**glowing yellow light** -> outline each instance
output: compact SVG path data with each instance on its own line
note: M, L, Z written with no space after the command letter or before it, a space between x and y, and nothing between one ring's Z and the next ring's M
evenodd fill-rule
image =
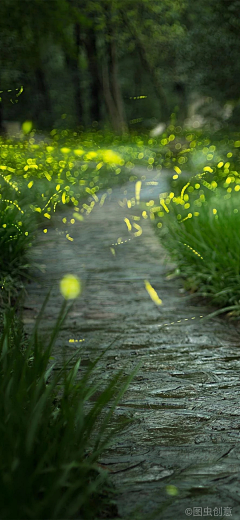
M137 232L134 233L134 237L135 235L136 237L141 235L142 234L142 230L141 226L135 223L133 223L133 225L135 228L136 230L137 228Z
M68 154L70 151L70 149L66 147L64 147L59 150L64 154Z
M102 195L99 205L102 206L103 206L105 200L107 196L107 194L106 193Z
M221 168L222 167L224 163L221 161L220 161L217 166L219 168Z
M188 244L184 243L183 245L190 249L192 252L202 259L204 258L194 249L190 246ZM186 220L185 218L184 220Z
M45 171L44 174L48 181L51 181L52 179L52 178L49 173Z
M132 226L128 218L125 218L124 221L126 224L129 232L130 230L131 232Z
M236 185L234 189L235 191L239 191L240 189L240 185L238 185L240 184Z
M110 250L113 255L114 257L115 255L115 249L112 247L110 247Z
M75 149L74 152L75 155L80 157L81 156L85 153L84 152L82 149Z
M96 157L97 155L97 153L93 151L89 152L88 152L85 157L86 157L86 160L90 160Z
M174 166L174 171L175 169L176 173L181 174L181 170L178 166Z
M203 171L206 171L212 173L213 171L213 169L211 167L207 166L203 168Z
M176 486L172 485L167 485L166 487L166 491L168 495L173 496L175 496L179 494L178 488Z
M103 150L102 153L103 161L111 165L112 164L120 165L124 163L124 162L121 156L117 153L112 150L108 149L110 150Z
M147 280L144 280L145 286L146 289L153 302L157 305L162 305L162 301L159 297L156 291L155 290Z
M24 134L27 134L31 132L33 125L31 121L25 121L22 125L22 130Z
M80 221L83 221L84 219L85 218L81 215L75 212L74 211L73 216L74 218Z
M139 204L140 198L140 194L142 183L141 181L137 181L135 187L135 195L137 203L138 204Z
M44 216L46 218L51 219L51 217L49 213L45 213Z
M45 233L47 233L48 230L46 228L42 231Z
M183 199L184 193L187 188L190 184L191 183L187 183L182 189L181 192L181 199Z
M66 300L74 299L78 297L80 295L81 291L81 285L80 281L78 277L70 274L67 274L61 279L60 284L60 291L63 296Z
M212 210L214 215L218 214L217 213L217 209L213 208L215 209Z
M169 213L169 210L166 205L164 201L164 199L160 198L160 203L167 213Z

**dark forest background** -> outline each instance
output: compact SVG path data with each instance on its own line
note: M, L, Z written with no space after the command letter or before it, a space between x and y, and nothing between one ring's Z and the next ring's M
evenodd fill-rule
M166 0L1 0L0 13L0 131L4 126L3 121L33 121L35 128L47 131L53 128L108 128L118 133L134 130L144 131L160 122L167 122L174 111L180 125L196 112L202 115L205 124L238 127L240 112L240 0Z

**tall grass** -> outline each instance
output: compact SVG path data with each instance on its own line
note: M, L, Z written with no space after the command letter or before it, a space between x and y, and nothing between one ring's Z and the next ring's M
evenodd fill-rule
M229 310L240 310L240 237L239 232L240 218L239 195L226 200L222 197L214 197L204 204L199 215L179 223L172 213L168 218L166 233L162 235L162 242L173 258L177 263L179 270L185 281L185 288L196 291L201 295L210 298L213 304Z
M223 312L228 311L234 314L240 314L240 238L239 234L240 216L240 172L239 168L240 158L239 153L240 141L235 134L233 140L226 139L219 142L211 143L210 139L191 134L185 137L190 143L189 148L181 150L172 160L173 175L171 181L171 190L167 193L162 195L161 204L154 216L156 227L163 244L177 264L180 274L183 278L187 289L206 297Z
M21 324L14 319L15 310L7 311L4 316L4 325L0 345L0 517L6 520L20 519L93 519L104 511L112 512L109 501L113 496L113 489L107 477L107 472L98 465L99 457L120 427L111 428L112 416L115 408L136 372L138 367L126 378L121 370L102 388L94 380L95 370L103 353L83 372L81 368L81 359L65 361L59 369L52 358L52 349L59 330L63 323L67 313L65 302L50 338L43 342L39 335L40 316L37 321L32 337L26 341ZM90 399L97 390L101 393L95 402Z

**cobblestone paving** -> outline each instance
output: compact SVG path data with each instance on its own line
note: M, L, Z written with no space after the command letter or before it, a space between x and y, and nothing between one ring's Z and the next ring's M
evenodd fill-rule
M38 313L47 290L53 287L43 329L51 328L57 317L62 301L59 291L59 281L65 273L77 274L81 279L83 287L82 296L76 300L56 343L54 355L60 360L61 347L65 345L72 353L70 339L84 340L84 355L93 357L111 344L110 349L104 359L101 376L103 382L123 365L128 374L141 359L142 365L116 411L117 416L129 416L134 419L100 461L110 472L118 493L117 500L119 515L125 519L134 519L133 511L140 503L143 520L158 507L165 505L155 516L157 520L180 519L197 516L240 519L240 444L240 410L239 406L240 386L239 372L240 360L240 336L238 327L219 317L205 322L198 316L207 314L210 310L182 291L180 279L166 279L169 271L165 254L148 219L143 222L143 234L131 240L124 220L129 210L120 206L118 201L134 195L134 186L130 184L121 188L116 188L101 208L97 205L85 221L69 225L73 242L66 241L62 219L64 215L70 221L73 212L67 208L64 214L58 215L46 235L40 233L32 252L35 261L46 266L44 273L28 286L28 295L25 302L24 320L26 327L30 329ZM141 197L147 200L156 196L156 190L166 192L166 175L161 175L159 187L143 186ZM156 307L145 290L144 280L148 280L164 302L161 307ZM179 495L170 500L165 488L171 483L179 489ZM128 241L115 247L115 257L110 249L119 237ZM154 172L145 172L149 181L154 177ZM138 214L135 206L133 213Z

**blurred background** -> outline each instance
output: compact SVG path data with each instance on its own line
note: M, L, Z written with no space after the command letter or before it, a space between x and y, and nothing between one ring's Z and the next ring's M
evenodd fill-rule
M132 130L139 132L153 129L160 124L159 133L175 112L177 125L194 128L205 127L214 131L222 127L237 129L239 125L240 107L240 37L240 0L199 0L195 2L187 0L1 0L0 11L0 130L3 134L7 125L15 129L27 119L33 121L34 128L45 131L68 128L75 129L106 128L120 134Z

